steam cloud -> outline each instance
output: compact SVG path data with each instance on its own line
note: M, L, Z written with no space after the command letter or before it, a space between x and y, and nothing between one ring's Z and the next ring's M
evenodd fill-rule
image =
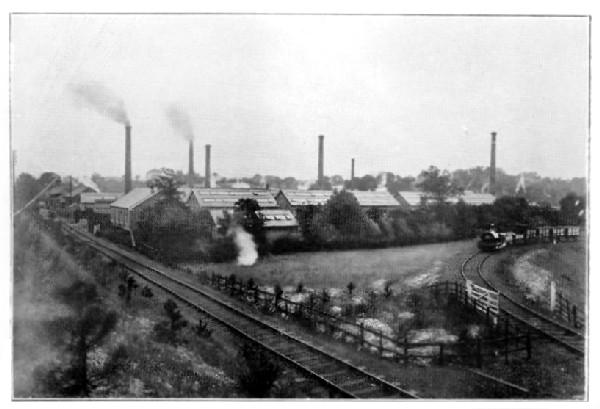
M194 141L194 136L193 129L189 115L179 106L174 104L173 104L167 108L166 113L168 119L172 127L179 133L188 141Z
M87 82L83 83L73 84L69 87L78 102L115 121L124 125L129 125L130 123L125 107L124 101L106 86L98 82Z
M256 249L256 245L253 240L252 236L242 228L237 226L232 229L232 233L234 237L234 241L236 245L238 250L238 254L237 261L238 265L246 266L250 266L254 264L258 258L258 254Z

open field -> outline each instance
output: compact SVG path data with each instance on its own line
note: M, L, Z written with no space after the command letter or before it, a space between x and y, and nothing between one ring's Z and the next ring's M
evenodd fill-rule
M558 244L541 244L514 249L502 255L496 273L497 279L501 279L517 293L521 293L524 298L533 302L540 302L546 306L549 299L550 285L551 280L555 282L557 291L560 292L572 302L581 307L585 306L587 301L587 252L585 240Z
M326 252L314 252L280 255L259 259L255 265L248 267L239 266L235 263L188 265L193 271L202 268L224 275L234 274L238 277L245 280L251 277L262 284L271 285L278 283L282 286L295 286L301 282L305 287L318 288L345 288L348 283L352 281L358 290L366 288L377 280L391 280L401 287L415 287L437 281L456 279L458 266L466 256L477 250L474 240L453 242L371 250L336 251Z

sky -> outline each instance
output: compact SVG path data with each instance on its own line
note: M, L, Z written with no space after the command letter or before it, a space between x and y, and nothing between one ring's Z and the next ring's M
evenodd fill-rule
M73 88L92 82L104 85L122 100L132 127L133 175L143 176L152 168L165 167L187 171L188 142L166 113L174 104L189 117L195 140L195 166L198 174L204 173L204 144L212 144L212 170L226 176L274 175L316 179L318 135L325 134L325 174L349 177L351 158L356 158L356 175L389 171L402 175L416 175L431 164L449 170L489 165L491 131L497 131L497 166L512 174L533 171L545 176L567 178L587 175L589 47L587 17L508 17L275 15L11 15L11 144L16 153L16 173L53 171L66 175L123 175L124 163L124 125L96 112L75 95Z

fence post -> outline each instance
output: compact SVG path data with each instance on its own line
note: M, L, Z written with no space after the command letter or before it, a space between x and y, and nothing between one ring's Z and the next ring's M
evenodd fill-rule
M477 338L477 367L480 368L482 367L482 357L481 342L481 338Z
M364 324L362 321L360 324L360 343L361 349L364 344Z
M379 345L380 355L382 358L383 354L383 334L381 330L379 332Z
M408 343L406 335L404 338L403 348L404 358L404 364L406 365L408 362Z
M531 343L530 332L528 331L526 335L526 346L527 356L527 360L530 360L531 358Z
M572 306L573 324L576 329L578 325L577 322L577 309L576 305L574 305Z
M445 344L441 343L439 345L439 365L442 366L444 365L444 345Z
M504 334L504 348L505 364L508 364L508 319L509 318L505 317Z

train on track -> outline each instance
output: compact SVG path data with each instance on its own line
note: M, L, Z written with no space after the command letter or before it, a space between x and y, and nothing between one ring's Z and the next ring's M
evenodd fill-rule
M493 224L480 235L478 246L482 251L496 251L508 246L546 241L550 242L564 240L577 240L580 235L580 226L571 225L557 226L525 227L517 228L511 231L500 232Z

